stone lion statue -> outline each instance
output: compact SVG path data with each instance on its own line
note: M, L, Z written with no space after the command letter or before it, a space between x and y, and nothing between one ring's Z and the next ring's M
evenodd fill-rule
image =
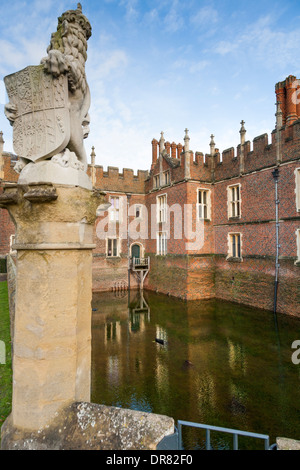
M90 99L90 91L87 83L85 71L85 63L87 59L87 42L91 35L91 26L87 18L83 15L81 5L79 2L76 10L68 10L59 17L57 31L52 34L50 44L47 49L47 56L41 60L45 72L51 74L55 77L59 77L62 74L66 74L68 79L70 122L70 126L71 132L69 142L62 154L55 157L57 163L60 155L64 166L69 155L76 156L81 164L83 170L87 170L87 158L83 143L83 139L88 136L90 119L89 115ZM16 107L10 103L5 106L5 113L11 124L13 124L16 113ZM29 162L20 160L19 167L16 171L20 170Z

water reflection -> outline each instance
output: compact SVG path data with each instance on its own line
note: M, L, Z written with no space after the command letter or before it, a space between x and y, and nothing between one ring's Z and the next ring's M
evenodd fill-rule
M278 316L275 329L273 314L218 301L184 302L156 294L131 292L130 299L117 297L112 294L95 294L93 300L92 359L92 401L105 404L170 415L176 420L180 419L268 434L274 443L277 435L300 439L300 394L299 367L291 363L291 343L300 336L300 321L283 316ZM187 430L185 438L188 447L202 448L204 441L197 430ZM214 444L218 449L230 446L222 436Z

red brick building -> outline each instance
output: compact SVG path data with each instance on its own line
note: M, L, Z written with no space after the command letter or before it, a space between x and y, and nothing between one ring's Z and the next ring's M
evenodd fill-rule
M121 174L117 168L109 167L106 172L94 163L94 151L89 171L95 188L106 191L110 208L99 216L95 225L95 243L93 273L94 291L119 290L138 287L141 279L128 260L133 257L144 269L144 288L187 299L207 299L215 297L271 310L276 306L277 311L300 316L300 106L297 99L299 86L295 77L291 76L276 85L277 106L276 125L269 142L267 133L257 137L250 144L242 121L239 146L219 152L211 135L210 155L190 151L190 138L186 129L183 144L166 142L162 133L160 140L152 139L152 163L150 171L139 171L135 176L132 170L124 169ZM1 232L0 255L8 252L11 226L4 211L0 209ZM10 156L4 154L4 181L15 181Z

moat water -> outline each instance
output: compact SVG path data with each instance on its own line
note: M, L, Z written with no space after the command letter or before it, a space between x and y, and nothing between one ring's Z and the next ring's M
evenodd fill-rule
M275 443L277 437L286 437L300 440L300 365L293 364L291 344L296 340L300 340L300 320L278 314L275 318L273 313L215 300L187 302L144 291L142 299L137 292L131 292L129 301L126 293L93 294L92 354L92 402L171 416L176 421L183 420L270 435L270 444ZM184 448L189 449L204 449L204 432L190 428L184 428ZM232 449L232 436L212 433L211 442L214 449ZM239 447L243 449L262 449L264 445L260 441L239 437Z

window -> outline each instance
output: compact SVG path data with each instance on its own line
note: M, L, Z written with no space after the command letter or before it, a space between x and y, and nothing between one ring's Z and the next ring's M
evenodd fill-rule
M107 241L107 257L118 257L119 255L119 240L116 238L108 238Z
M159 178L160 180L159 175L155 175L157 176L154 176L154 186L155 188L159 188L160 184L158 183L160 183L159 180Z
M157 196L157 219L158 223L165 222L167 221L167 195Z
M241 189L240 184L238 185L228 187L228 198L229 208L228 206L229 212L229 218L232 217L240 217L241 215Z
M297 168L295 172L296 174L296 208L299 213L300 211L300 168Z
M111 206L109 209L110 217L110 221L120 221L120 198L116 196L111 196L110 199Z
M167 233L165 232L158 232L157 235L157 254L160 255L166 255L167 253Z
M170 183L170 173L171 172L167 171L165 172L164 172L163 176L163 180L165 185L169 185Z
M136 205L135 208L135 218L141 218L142 216L142 206L140 205Z
M241 234L239 233L233 233L229 234L229 251L228 258L237 258L241 259Z
M198 220L203 219L210 219L211 215L210 214L210 190L202 189L198 189L197 192L197 214Z

